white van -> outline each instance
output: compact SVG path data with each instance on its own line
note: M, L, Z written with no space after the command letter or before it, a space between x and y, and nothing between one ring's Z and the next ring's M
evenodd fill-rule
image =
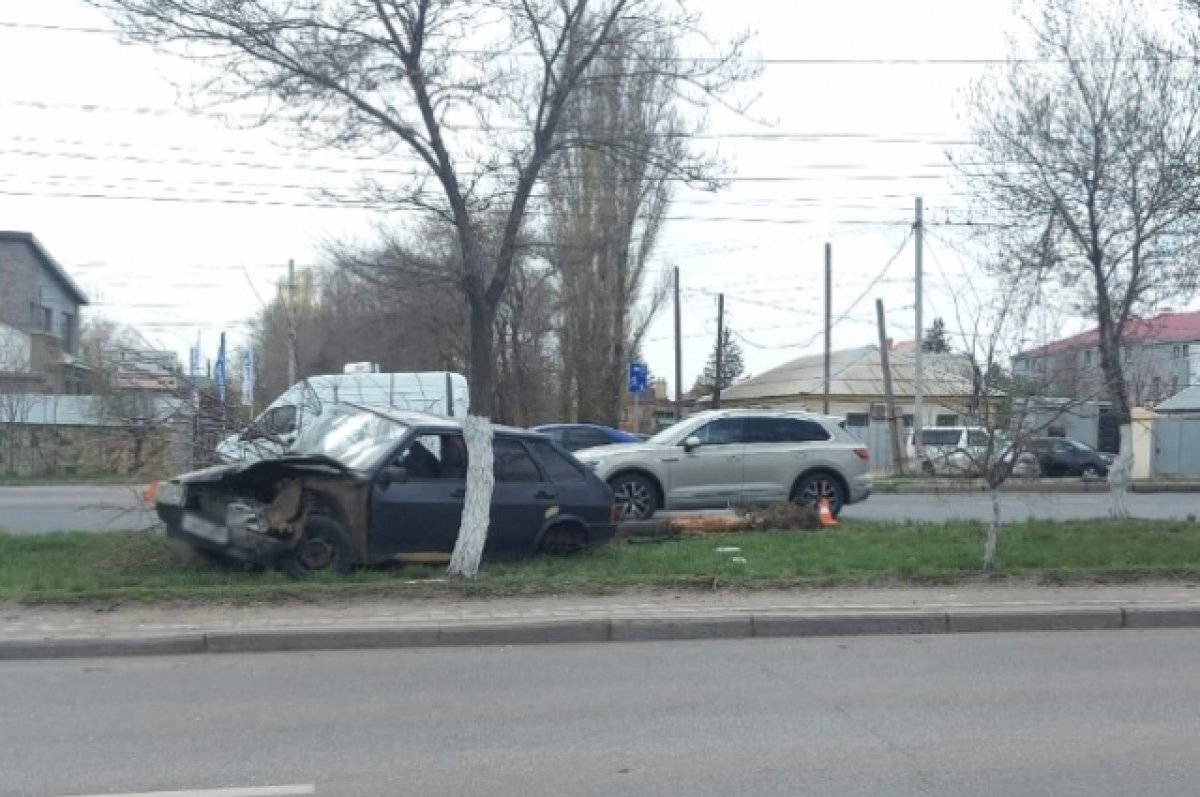
M986 453L989 437L988 430L982 427L955 426L951 427L928 427L921 430L921 450L918 454L913 431L907 433L907 457L910 462L919 463L923 472L931 474L969 475L972 468Z
M445 416L462 418L467 415L469 400L467 380L464 376L450 372L382 373L360 371L348 365L348 373L310 377L290 387L262 412L248 428L221 441L216 452L222 462L252 461L277 455L290 446L300 432L338 402L350 402L391 407Z

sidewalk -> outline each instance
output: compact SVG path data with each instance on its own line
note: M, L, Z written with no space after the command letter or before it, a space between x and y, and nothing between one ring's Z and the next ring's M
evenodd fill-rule
M1101 586L959 585L951 587L742 592L630 592L614 596L513 598L484 600L429 600L410 603L370 602L241 606L181 607L122 606L110 611L91 608L0 606L0 659L88 656L423 647L438 645L632 641L647 640L1020 630L1089 630L1155 627L1200 627L1200 590L1181 583Z

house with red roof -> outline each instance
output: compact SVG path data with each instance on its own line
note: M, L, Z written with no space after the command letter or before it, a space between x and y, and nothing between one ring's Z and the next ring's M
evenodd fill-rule
M1127 324L1120 354L1124 368L1127 393L1131 405L1151 407L1186 388L1200 383L1200 311L1190 312L1165 312L1154 317L1133 319ZM1098 329L1093 329L1017 354L1013 360L1013 377L1035 383L1043 395L1084 400L1104 401L1110 399L1101 368Z

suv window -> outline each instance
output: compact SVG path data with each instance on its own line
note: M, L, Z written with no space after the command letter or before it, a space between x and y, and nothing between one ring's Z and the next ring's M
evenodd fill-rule
M581 467L556 449L549 442L538 440L529 440L528 446L540 461L552 481L559 483L570 482L582 482L585 478L585 474Z
M566 437L566 444L570 451L608 445L612 442L605 433L597 429L583 428L568 430Z
M692 436L698 437L703 445L716 445L740 443L744 442L743 425L743 418L720 418L712 421L696 430Z
M538 482L542 481L539 469L520 442L511 438L497 437L494 443L494 471L496 482Z
M832 438L830 434L821 424L813 421L787 418L747 418L745 422L744 438L747 443L776 443L826 441Z
M540 430L540 433L549 438L561 443L564 442L565 430L560 427Z

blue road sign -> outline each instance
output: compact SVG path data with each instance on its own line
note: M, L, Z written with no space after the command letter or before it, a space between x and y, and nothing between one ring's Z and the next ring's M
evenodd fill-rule
M649 388L649 372L646 364L638 362L630 362L628 369L628 391L633 394L641 394L647 392Z

